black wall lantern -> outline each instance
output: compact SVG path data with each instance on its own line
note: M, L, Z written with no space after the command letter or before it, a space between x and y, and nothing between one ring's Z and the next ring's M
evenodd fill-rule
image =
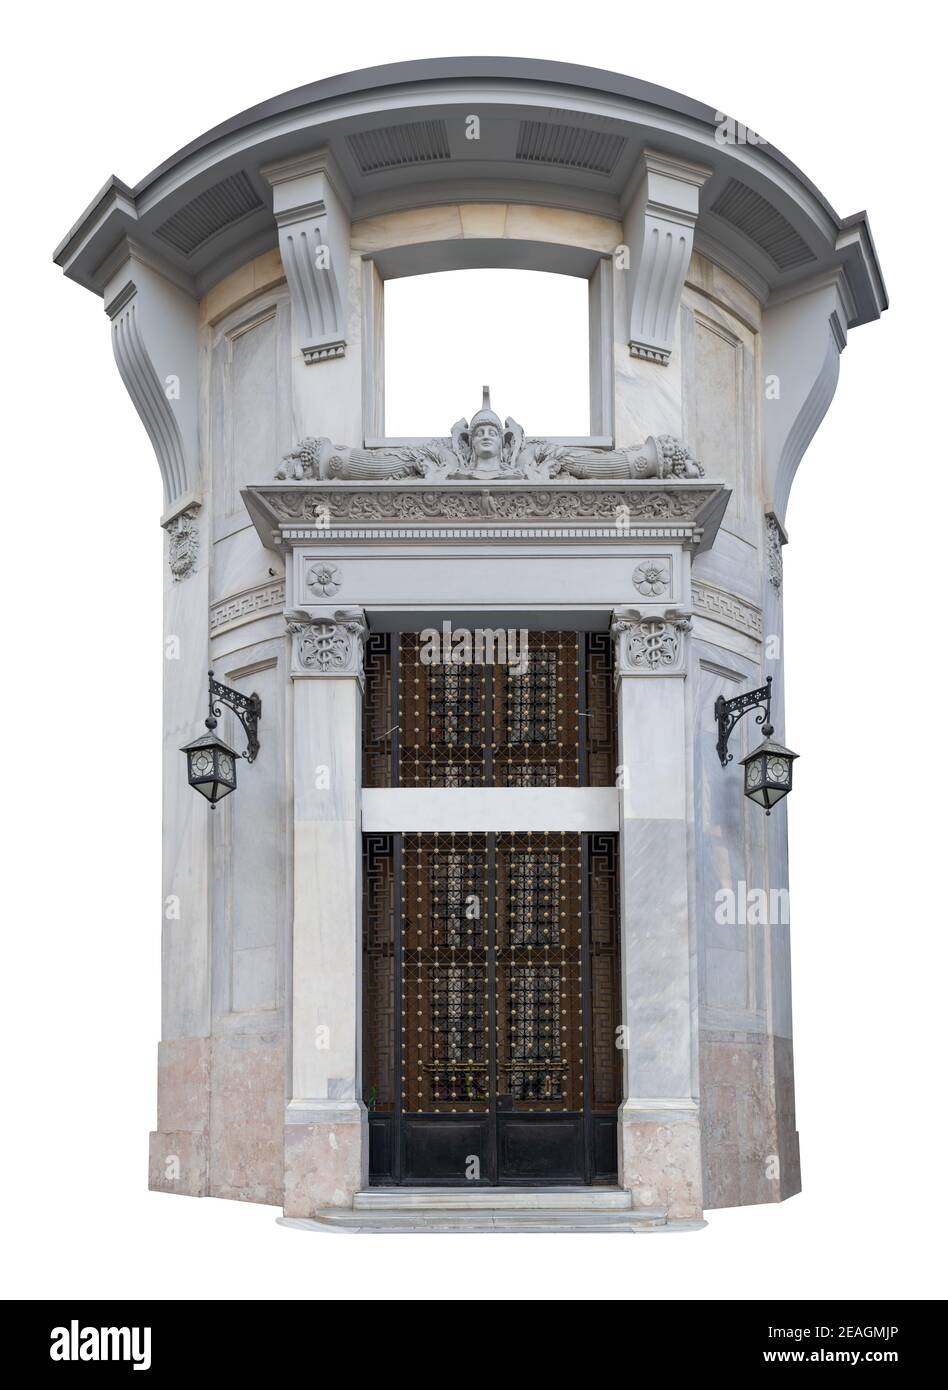
M208 714L205 724L209 732L186 745L181 750L187 755L188 783L206 797L213 807L236 787L236 767L238 756L243 756L249 763L253 762L259 750L257 729L262 707L260 697L255 693L248 696L214 680L212 670L208 672L209 682ZM239 755L215 734L221 702L234 711L243 726L248 742L244 753Z
M765 686L727 700L722 695L716 700L714 710L718 730L717 751L723 768L734 758L727 750L729 736L739 721L750 709L759 709L756 722L761 727L766 740L740 761L744 769L744 792L746 796L764 807L769 817L772 808L792 789L792 764L798 755L772 739L774 729L770 722L772 677L767 676Z

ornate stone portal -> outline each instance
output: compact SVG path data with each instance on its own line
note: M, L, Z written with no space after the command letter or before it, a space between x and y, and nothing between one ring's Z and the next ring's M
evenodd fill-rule
M275 98L194 142L134 189L113 179L55 253L65 274L103 296L117 366L152 441L165 487L165 631L177 639L166 673L161 1045L149 1183L158 1191L276 1203L291 1220L406 1226L440 1219L411 1186L440 1182L474 1227L502 1184L510 1223L521 1200L533 1205L531 1228L629 1229L698 1218L711 1207L783 1200L801 1188L793 1093L785 802L765 819L715 757L714 701L773 678L773 720L782 738L782 550L792 476L832 396L846 334L887 307L866 218L839 219L815 188L771 145L737 149L719 138L720 113L617 74L513 59L435 60L352 74ZM475 266L553 270L589 283L590 435L540 439L483 403L441 438L387 439L382 382L385 283L390 277ZM186 784L179 748L202 729L208 667L228 684L261 697L260 754L214 813ZM481 917L456 912L469 874L489 884ZM425 666L414 635L428 628L452 659ZM484 145L466 140L461 111L486 116ZM536 1189L556 1187L556 1212L538 1217ZM555 362L523 325L523 352ZM776 904L750 918L748 901Z

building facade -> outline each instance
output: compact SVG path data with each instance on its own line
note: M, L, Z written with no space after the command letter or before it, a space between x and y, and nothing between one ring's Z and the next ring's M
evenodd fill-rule
M775 736L783 738L782 550L792 477L832 397L848 332L886 309L885 289L864 214L844 219L783 155L722 113L645 82L564 64L510 59L448 59L394 65L318 82L248 111L194 141L132 189L113 177L56 251L57 264L104 299L116 364L154 446L165 490L163 996L152 1188L275 1204L290 1218L372 1228L529 1222L597 1229L698 1221L708 1208L783 1200L801 1189L793 1084L785 801L767 815L747 796L738 761L756 742L753 718L736 724L722 769L715 704L772 680ZM550 270L588 281L590 435L539 439L513 401L493 401L481 383L457 382L457 421L435 439L386 435L383 384L387 280L473 266ZM239 764L237 789L213 809L189 784L181 748L203 732L210 670L228 689L259 698L258 755ZM218 733L239 753L247 738L225 701ZM437 351L437 332L418 325L417 359ZM557 357L522 324L524 352Z

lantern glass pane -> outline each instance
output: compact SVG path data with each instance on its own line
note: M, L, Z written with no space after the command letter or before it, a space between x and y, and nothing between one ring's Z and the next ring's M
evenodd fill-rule
M790 764L787 759L779 757L768 757L767 762L767 781L781 785L785 785L789 782L790 774Z
M745 764L745 791L748 796L754 796L754 788L759 788L763 781L764 769L763 764L765 760L756 758Z
M214 758L212 749L205 747L192 750L189 753L190 775L192 780L204 779L212 776L214 771Z

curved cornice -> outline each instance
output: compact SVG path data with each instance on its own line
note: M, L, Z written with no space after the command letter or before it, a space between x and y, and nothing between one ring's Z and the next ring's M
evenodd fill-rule
M229 119L187 144L132 188L113 176L59 246L53 257L69 277L101 293L103 264L122 238L130 236L166 261L177 280L188 279L197 295L277 239L270 190L261 167L326 147L338 164L355 220L400 208L450 201L496 201L498 184L511 185L520 200L620 217L636 191L632 182L643 147L706 164L713 172L702 192L696 245L719 246L735 274L746 266L746 282L775 292L830 269L843 269L851 284L856 324L878 316L888 302L865 215L841 219L825 196L776 147L756 142L719 143L722 113L680 93L616 73L565 63L509 57L454 57L397 63L338 75L277 96ZM428 161L371 171L360 166L351 139L381 128L451 120L450 153ZM619 155L608 171L517 157L516 146L522 121L578 126L615 145ZM204 193L214 200L224 180L226 197L244 198L244 212L189 252L169 242L167 223ZM775 211L798 251L795 264L777 265L753 238L755 205L765 218ZM753 205L743 228L713 210L734 179ZM456 134L471 110L484 121L484 139L474 142Z

